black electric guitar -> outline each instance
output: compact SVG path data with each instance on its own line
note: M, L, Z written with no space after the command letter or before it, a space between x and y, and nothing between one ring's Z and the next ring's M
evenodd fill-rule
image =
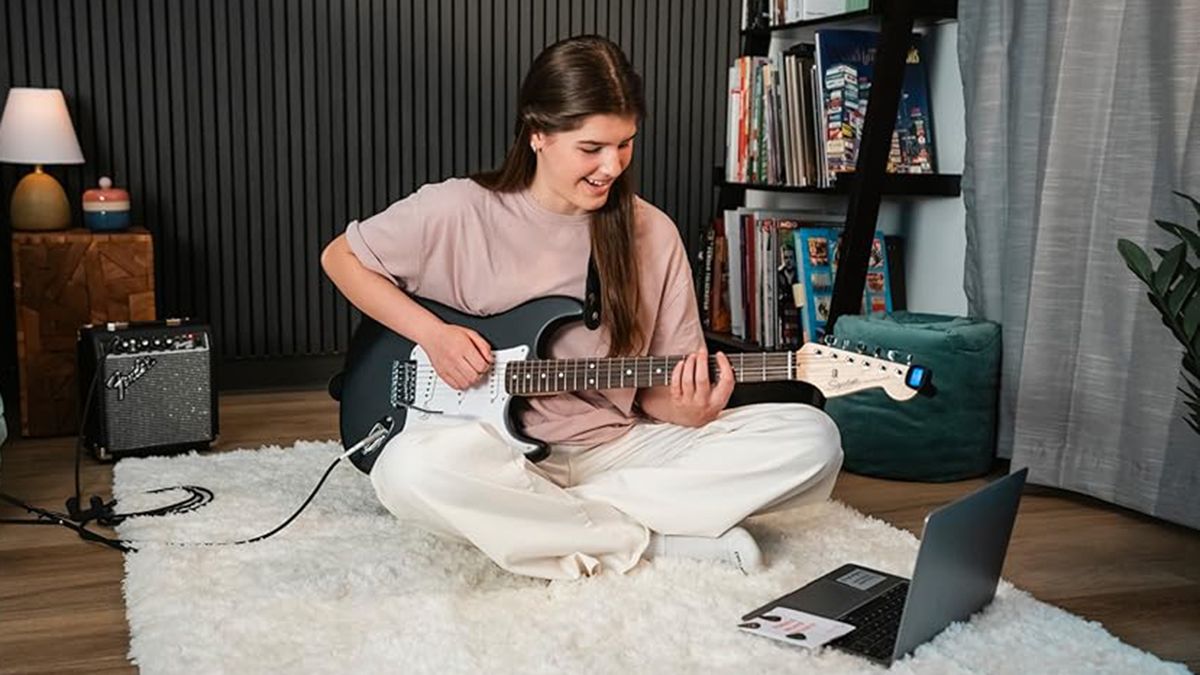
M368 474L385 441L404 430L433 425L459 424L468 419L488 422L511 444L522 449L533 462L548 455L547 444L523 435L508 413L513 396L535 396L587 390L668 386L673 368L684 356L660 356L566 359L543 359L550 336L562 325L582 319L582 305L573 298L555 296L534 300L489 318L467 315L438 303L419 298L413 299L444 321L474 329L493 346L494 366L489 375L467 390L457 391L438 377L422 347L365 317L352 338L344 372L336 377L330 392L340 400L340 430L345 448L371 437L369 445L349 457L356 467ZM798 380L812 384L828 398L879 387L895 400L908 400L929 382L929 369L810 342L795 352L739 353L729 356L738 383ZM710 372L717 373L715 356L709 357Z

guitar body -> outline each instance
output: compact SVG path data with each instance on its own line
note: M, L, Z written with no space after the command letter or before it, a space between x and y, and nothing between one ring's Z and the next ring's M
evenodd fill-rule
M388 440L401 432L424 427L454 425L470 420L486 421L512 445L521 448L532 461L539 461L549 453L546 444L523 435L510 416L511 397L504 388L505 363L547 356L545 349L553 333L566 323L582 320L582 303L570 297L553 296L530 301L503 313L487 317L470 316L434 301L413 297L415 301L447 323L468 327L483 336L492 346L496 364L487 377L461 393L438 379L422 347L364 316L350 343L345 370L340 375L340 428L343 444L348 448L363 439L382 418L390 417L393 422ZM357 452L348 457L359 470L369 474L379 450L369 453Z

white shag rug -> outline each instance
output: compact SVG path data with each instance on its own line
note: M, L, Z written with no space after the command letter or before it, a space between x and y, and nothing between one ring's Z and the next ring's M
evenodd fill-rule
M626 576L608 574L573 582L547 582L507 574L470 546L444 541L398 522L377 503L368 479L343 461L306 511L285 531L260 543L240 546L186 548L149 544L126 556L124 591L131 636L130 659L146 673L629 673L747 673L788 672L857 673L883 670L868 661L830 649L809 652L738 631L736 621L744 613L848 561L910 576L918 543L914 536L834 502L753 519L748 524L768 558L769 570L752 577L714 563L663 558ZM114 492L125 511L178 495L143 496L142 491L176 484L200 484L216 493L212 504L189 514L131 519L118 528L122 538L145 541L214 541L247 538L271 529L296 509L340 448L336 443L300 442L293 447L122 461L115 467ZM1003 581L995 603L965 624L956 624L891 668L901 673L1183 673L1187 670L1120 642L1098 625L1041 602Z

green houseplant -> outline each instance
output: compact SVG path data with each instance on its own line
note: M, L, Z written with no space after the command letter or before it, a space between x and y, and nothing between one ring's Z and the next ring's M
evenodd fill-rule
M1200 219L1196 224L1195 230L1170 222L1156 219L1156 224L1179 239L1180 243L1169 249L1154 249L1160 258L1156 267L1145 251L1131 240L1123 239L1118 240L1118 250L1129 268L1149 288L1148 297L1152 305L1160 312L1163 322L1184 347L1183 364L1188 390L1182 390L1189 413L1186 418L1189 425L1200 434ZM1175 194L1188 200L1200 216L1200 202L1186 194L1175 192ZM1191 260L1194 256L1198 260L1195 265Z

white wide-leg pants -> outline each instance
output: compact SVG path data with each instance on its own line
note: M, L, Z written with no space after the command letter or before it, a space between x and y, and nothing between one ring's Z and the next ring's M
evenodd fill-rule
M551 579L575 578L608 569L623 573L637 564L647 546L650 532L716 537L749 516L828 499L842 463L840 437L834 422L819 409L800 404L770 403L725 410L716 420L698 429L646 421L615 440L593 447L555 445L549 458L535 465L507 443L488 425L479 423L404 432L384 446L370 476L381 504L399 518L439 534L471 542L504 569L520 574Z

